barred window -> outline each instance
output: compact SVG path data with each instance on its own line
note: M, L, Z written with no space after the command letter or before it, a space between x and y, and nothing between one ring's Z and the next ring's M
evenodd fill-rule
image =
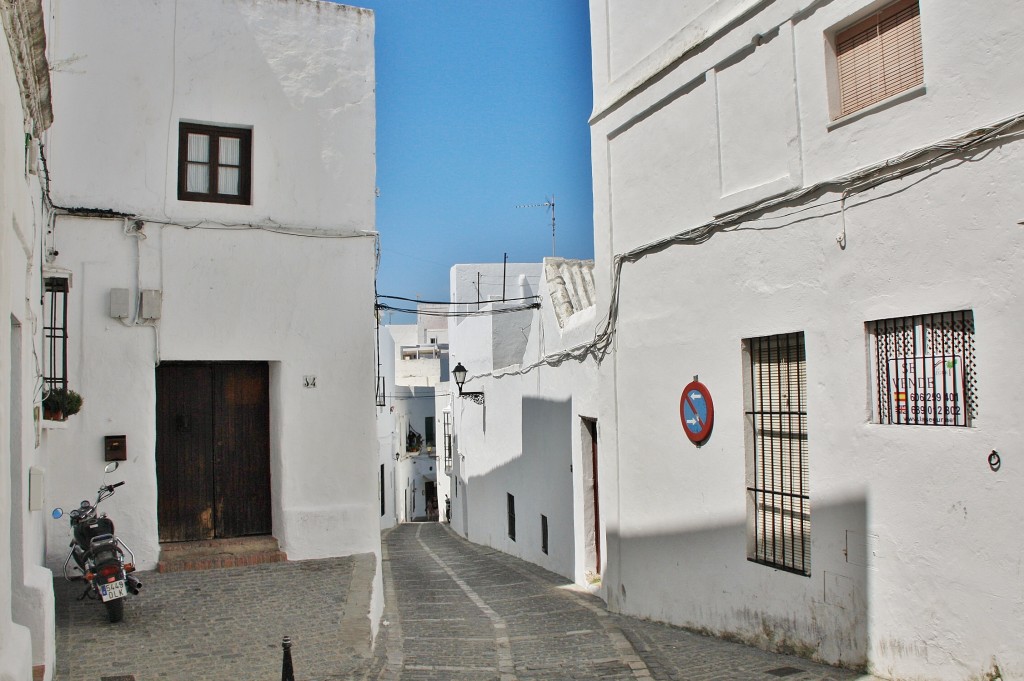
M975 360L973 311L966 310L879 320L868 323L873 358L875 422L886 424L943 426L971 426L977 415L977 386Z
M444 445L444 465L445 473L450 473L452 468L452 415L450 411L444 410L443 415Z
M44 384L47 391L67 389L67 343L68 337L67 330L68 296L70 285L70 279L62 276L44 278L45 301L44 310L45 320L43 328L44 354Z
M807 420L807 388L804 334L799 332L745 340L748 364L746 381L748 442L747 462L748 532L748 560L803 575L810 575L810 515Z

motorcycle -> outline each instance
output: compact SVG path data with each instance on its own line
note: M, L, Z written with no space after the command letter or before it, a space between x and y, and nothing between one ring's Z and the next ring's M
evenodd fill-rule
M97 514L98 504L113 495L115 488L124 485L123 481L110 485L100 485L95 503L83 500L78 508L70 511L69 515L73 538L70 544L70 551L63 567L64 578L69 581L85 580L87 586L79 600L89 597L103 601L110 623L122 622L124 613L124 600L128 594L138 595L142 586L141 582L132 574L135 570L135 557L130 548L114 534L114 525L105 513ZM118 462L110 462L105 469L105 475L117 470ZM60 507L53 509L52 517L59 520L64 514ZM69 575L72 560L82 575ZM125 561L125 552L130 556L129 562Z

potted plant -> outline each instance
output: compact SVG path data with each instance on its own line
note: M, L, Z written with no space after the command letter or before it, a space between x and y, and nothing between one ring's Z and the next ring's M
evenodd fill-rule
M69 416L76 414L82 408L83 398L78 392L64 388L55 388L50 391L43 400L44 418L50 420L63 421Z

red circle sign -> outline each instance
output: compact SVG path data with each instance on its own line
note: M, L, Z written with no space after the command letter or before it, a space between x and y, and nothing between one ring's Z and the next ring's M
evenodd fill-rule
M681 422L685 433L691 442L699 444L708 438L713 427L714 415L714 408L710 393L706 386L696 380L686 385L682 392L679 409Z

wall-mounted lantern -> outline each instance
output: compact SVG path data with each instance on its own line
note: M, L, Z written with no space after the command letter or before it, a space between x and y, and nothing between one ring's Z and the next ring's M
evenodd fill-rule
M460 397L470 399L477 404L484 405L484 392L479 392L463 391L463 386L466 380L468 372L466 368L459 362L451 372L458 388Z

